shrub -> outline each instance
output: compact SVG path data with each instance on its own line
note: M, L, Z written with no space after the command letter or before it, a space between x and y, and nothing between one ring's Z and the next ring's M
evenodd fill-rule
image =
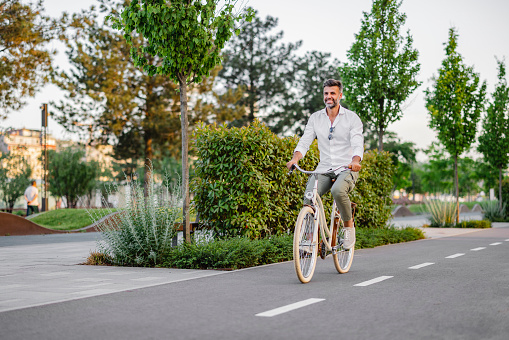
M430 218L430 223L431 227L451 227L455 224L457 211L455 202L444 202L437 200L425 200L424 202L427 211L431 214Z
M358 203L359 207L355 217L356 225L365 228L385 228L388 220L392 217L391 204L391 192L393 185L392 175L396 172L389 152L384 152L380 153L374 149L365 153L363 159L359 178L356 184L356 188L351 195L352 201Z
M491 221L487 220L466 220L468 221L463 221L458 224L456 224L455 228L491 228Z
M181 219L180 203L182 198L179 184L171 186L167 180L161 187L156 187L151 170L147 184L147 197L144 196L144 188L137 179L129 181L125 196L125 207L118 209L118 214L112 219L108 219L97 226L102 232L102 239L98 244L101 253L110 258L112 264L127 266L151 266L159 264L166 253L170 250L172 238L176 235L176 222ZM95 221L99 219L95 216L91 216Z
M219 237L244 236L256 238L287 233L293 230L296 217L302 206L303 194L308 177L301 173L296 172L291 176L287 175L286 163L292 156L293 151L298 141L297 137L280 138L274 134L264 125L255 120L250 126L239 128L229 128L225 125L199 125L195 132L194 145L198 159L196 163L196 176L191 184L195 195L193 201L202 221L213 229ZM390 203L389 196L392 184L393 167L388 153L367 152L365 156L357 187L352 197L359 205L356 219L357 225L369 227L383 227L390 217ZM303 169L314 169L319 162L319 153L315 142L311 146L306 156L299 164ZM331 197L329 193L323 200L326 209L330 211Z
M501 208L498 201L483 201L485 202L480 202L480 205L482 209L484 214L484 218L485 218L492 222L501 221L503 221L505 216L506 206L506 202L502 202L502 206Z
M425 238L425 237L421 229L410 227L400 229L392 227L386 227L382 228L356 228L356 242L355 249L370 248L382 245L406 242Z
M292 235L281 235L263 239L253 240L246 237L239 237L227 239L214 240L209 242L203 240L195 243L183 243L170 251L166 256L162 266L167 267L197 269L224 269L231 270L284 261L291 260L293 256L293 239Z
M99 252L91 252L85 263L82 264L87 265L110 265L114 262L113 261L109 256L103 253Z

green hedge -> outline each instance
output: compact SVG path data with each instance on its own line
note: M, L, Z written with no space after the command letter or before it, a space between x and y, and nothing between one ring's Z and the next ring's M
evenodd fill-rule
M225 125L199 125L195 131L193 146L198 159L195 164L196 175L191 184L191 188L195 195L193 201L201 220L215 231L219 237L245 236L255 238L282 234L293 231L295 220L302 205L303 194L308 176L296 172L291 176L287 175L286 163L291 159L293 151L298 141L298 137L281 138L272 133L264 124L256 121L249 126L240 128L229 128ZM392 187L393 166L388 153L367 152L365 156L357 187L352 196L353 200L359 204L356 220L357 225L372 228L384 227L391 215L389 195ZM314 169L319 162L319 153L315 142L299 165L305 169ZM330 211L331 198L329 193L324 199L325 206Z
M285 261L291 261L293 257L293 236L290 234L270 237L256 240L252 240L246 237L240 237L221 240L214 240L209 242L183 243L168 252L160 267L196 269L223 269L232 270ZM397 229L387 227L379 229L356 228L356 249L369 248L389 244L411 241L425 238L421 230L416 228Z
M488 220L466 220L468 221L463 221L458 224L457 224L453 227L460 228L491 228L491 222Z

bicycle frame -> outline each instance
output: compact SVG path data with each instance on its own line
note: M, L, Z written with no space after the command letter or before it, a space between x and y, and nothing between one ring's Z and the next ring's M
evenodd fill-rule
M318 193L318 175L326 173L311 172L301 169L298 165L294 164L296 169L304 173L314 176L315 182L310 196L309 198L306 192L306 198L311 199L312 207L315 212L314 217L315 229L315 235L313 235L313 242L318 243L318 229L320 230L321 237L326 249L334 254L337 252L339 245L332 246L334 222L336 217L334 215L336 211L336 204L334 200L331 212L330 226L328 228L326 222L325 213L322 201ZM348 169L347 167L342 166L332 171L334 172L342 168ZM341 221L341 216L338 217Z

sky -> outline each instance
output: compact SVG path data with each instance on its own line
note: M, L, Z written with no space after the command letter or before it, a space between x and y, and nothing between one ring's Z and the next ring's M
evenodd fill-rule
M402 141L414 143L420 149L427 148L436 138L436 133L428 127L429 117L424 101L424 90L432 85L431 78L438 71L445 56L444 45L448 38L448 28L455 27L459 35L458 50L463 57L466 65L473 66L475 72L480 74L481 80L486 80L488 85L488 93L492 93L497 82L497 65L495 57L509 59L509 0L486 0L482 1L464 0L404 0L399 10L407 15L404 31L409 30L414 40L414 47L419 51L420 73L417 79L423 83L408 99L404 106L402 119L388 126L389 131L396 132ZM346 54L354 41L355 34L359 31L364 11L369 12L371 7L371 0L321 0L317 1L301 0L248 0L247 4L256 9L263 18L269 15L278 18L277 31L284 31L283 43L301 41L302 45L298 53L303 54L310 51L330 52L332 58L337 58L341 62L347 61ZM40 105L45 102L62 99L63 93L53 85L47 85L33 98L28 99L28 105L20 111L11 113L7 120L0 122L1 127L40 129L41 122ZM95 0L69 1L65 0L43 0L47 15L58 17L65 11L73 13L98 2ZM50 117L48 130L57 138L68 139L72 137ZM67 61L61 44L55 41L51 47L59 51L54 64L65 67ZM418 160L425 159L424 153L419 153Z

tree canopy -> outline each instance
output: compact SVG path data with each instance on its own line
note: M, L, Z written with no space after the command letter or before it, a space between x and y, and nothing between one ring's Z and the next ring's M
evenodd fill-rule
M10 213L19 197L23 196L26 189L30 184L30 180L32 175L32 169L28 161L24 156L26 150L22 147L20 147L0 156L0 196Z
M85 155L85 151L80 149L72 148L67 148L57 152L51 149L48 153L49 161L49 171L48 176L49 190L54 197L66 197L67 208L76 208L80 197L88 194L96 188L96 179L99 174L100 168L95 161L86 162Z
M244 24L239 35L235 37L227 44L223 54L224 59L222 68L218 75L225 87L229 89L242 88L246 94L239 102L249 108L246 116L234 125L242 125L253 121L260 111L270 108L270 110L279 110L286 102L285 95L291 90L291 86L294 82L294 69L297 59L294 53L301 45L302 41L286 44L282 43L283 31L272 33L278 23L278 19L268 15L264 20L257 16L255 11L255 16L253 20Z
M48 50L46 45L53 37L53 24L50 19L42 14L43 10L42 0L35 3L24 4L19 0L0 0L0 119L5 119L10 111L18 110L24 106L26 97L34 96L38 89L49 80L49 74L52 69L52 55L56 52Z
M483 130L479 140L478 151L482 153L486 161L499 170L499 203L501 209L503 204L502 199L502 172L509 164L509 88L507 84L506 75L505 62L497 59L498 67L498 82L492 95L492 100L488 107L486 115L483 121Z
M383 136L389 124L398 120L402 117L402 105L409 96L421 83L415 79L421 67L418 61L418 51L412 47L413 39L408 30L406 37L401 36L400 31L406 20L406 15L398 11L402 1L394 0L373 0L371 12L364 12L364 16L359 33L355 37L355 41L347 53L348 62L340 67L340 72L345 88L345 100L351 109L357 112L364 123L379 134L379 151L383 151Z

